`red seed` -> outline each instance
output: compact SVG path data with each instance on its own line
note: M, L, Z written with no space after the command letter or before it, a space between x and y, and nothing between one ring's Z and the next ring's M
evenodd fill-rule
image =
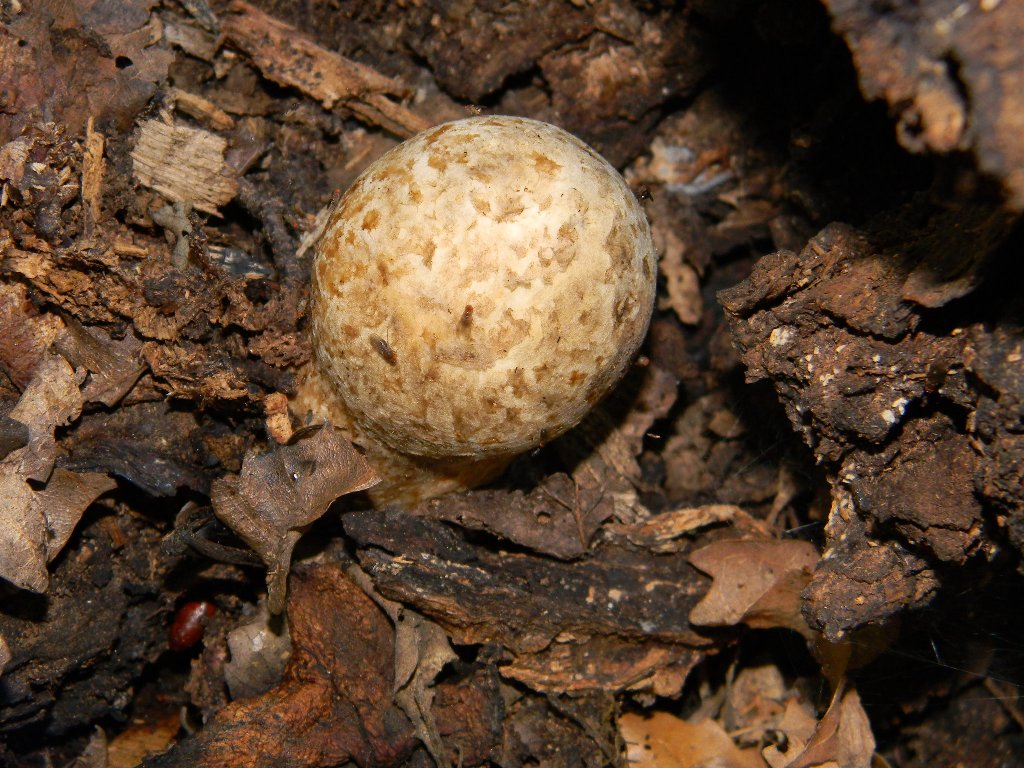
M212 603L205 601L191 601L182 605L179 609L170 628L168 644L171 650L178 651L185 650L197 644L202 639L207 622L216 612L216 608Z

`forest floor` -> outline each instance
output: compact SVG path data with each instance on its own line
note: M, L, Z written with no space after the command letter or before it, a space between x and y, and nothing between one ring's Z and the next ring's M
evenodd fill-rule
M643 768L1024 767L1024 614L1020 609L1024 539L1024 230L1024 6L1015 2L600 0L247 2L214 0L0 0L0 766L34 766L639 766ZM641 355L620 386L574 430L519 459L490 486L413 505L374 509L353 467L362 460L340 430L312 428L293 405L299 375L310 362L308 241L319 213L390 147L434 124L480 114L514 114L551 122L583 139L619 169L647 212L660 260L656 309Z

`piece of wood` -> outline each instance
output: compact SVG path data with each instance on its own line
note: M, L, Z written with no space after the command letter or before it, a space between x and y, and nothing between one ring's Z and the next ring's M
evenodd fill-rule
M207 99L198 95L176 88L170 88L169 94L173 100L176 108L181 112L200 121L215 130L229 130L235 127L235 121L229 114Z
M382 74L367 66L346 58L319 45L295 29L241 0L234 0L223 20L222 32L229 41L249 56L265 77L279 84L296 88L318 101L329 110L341 104L365 121L404 137L416 134L431 126L429 121L388 97L408 95L409 89L399 82Z
M94 130L94 119L90 116L86 127L85 144L82 161L81 193L86 214L87 227L92 227L99 220L100 212L100 205L105 167L104 155L105 137Z
M228 142L223 138L206 131L185 126L169 125L159 120L146 120L141 123L136 144L131 154L135 175L142 184L153 189L172 202L188 202L194 209L217 216L218 208L234 198L238 190L238 181L226 165L224 157Z

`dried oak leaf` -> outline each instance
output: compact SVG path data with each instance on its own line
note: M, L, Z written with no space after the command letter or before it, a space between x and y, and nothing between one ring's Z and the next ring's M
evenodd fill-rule
M239 476L228 476L214 481L211 498L216 515L248 544L268 566L268 604L272 613L280 613L284 607L287 574L294 545L308 526L325 513L332 502L340 496L369 488L378 482L377 476L361 454L333 427L326 425L313 435L260 455L251 449L245 456Z
M9 416L27 427L29 431L29 442L25 453L19 456L20 471L26 479L45 483L51 473L57 450L54 431L59 426L64 426L77 419L81 412L83 400L75 374L68 362L58 355L47 355L40 361L30 382Z
M626 747L628 765L640 768L703 768L708 765L720 768L765 768L765 762L754 750L740 750L721 726L712 720L691 723L664 712L656 712L648 717L628 712L619 719L619 729Z
M690 622L704 626L729 626L742 623L754 628L786 627L809 637L814 636L801 615L801 592L810 581L811 573L819 558L816 548L808 542L796 540L755 539L751 540L731 540L715 542L691 554L688 559L692 565L714 579L709 591L690 613Z
M49 577L46 566L63 548L85 510L99 495L115 487L115 482L105 475L92 473L79 474L60 469L54 470L45 488L37 491L26 480L21 461L29 449L23 447L0 463L0 499L5 500L0 510L0 576L21 588L40 593L48 589Z
M130 331L123 339L115 341L98 329L88 329L72 318L68 318L54 340L54 348L76 367L85 369L92 375L81 390L85 402L98 402L110 407L115 406L134 385L146 368L140 356L142 344Z
M138 766L146 757L165 751L181 727L181 713L177 710L150 715L145 719L136 719L123 731L111 738L104 751L104 761L95 763L96 768L126 768L130 766ZM91 768L95 764L90 763L83 766L76 762L68 768Z
M0 367L17 387L23 389L28 385L39 362L62 327L61 319L53 314L40 314L29 299L26 287L20 283L7 283L0 286ZM5 146L0 151L0 178L4 177L3 164Z
M852 686L840 685L836 690L827 712L817 725L814 733L806 744L793 734L788 733L790 747L786 754L781 754L773 745L765 749L764 756L771 768L872 768L876 743L867 717L856 691Z
M10 414L11 419L28 429L28 444L8 452L0 464L0 499L5 500L0 510L0 576L21 588L44 593L49 582L46 566L64 546L85 509L102 493L114 487L114 481L102 474L72 472L53 468L57 451L54 430L78 417L82 406L82 398L72 367L60 356L48 355L41 360L29 384Z

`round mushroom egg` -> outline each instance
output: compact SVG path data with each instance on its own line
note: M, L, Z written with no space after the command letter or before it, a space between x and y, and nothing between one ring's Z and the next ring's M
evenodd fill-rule
M398 452L437 459L452 456L482 458L519 453L548 441L575 425L620 379L645 336L655 297L656 256L646 215L619 173L595 151L563 129L535 120L506 116L483 116L438 125L402 143L371 164L331 210L314 252L312 339L321 372L340 397L358 427Z

